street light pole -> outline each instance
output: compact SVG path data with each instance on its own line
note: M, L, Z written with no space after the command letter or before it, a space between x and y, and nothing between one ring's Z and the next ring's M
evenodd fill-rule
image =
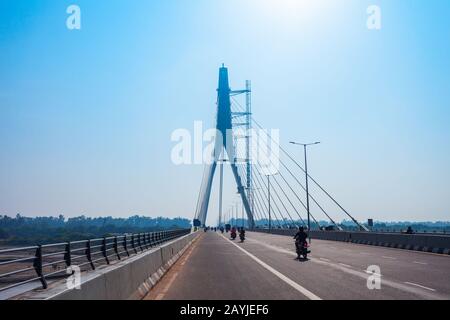
M222 160L219 165L220 165L220 181L219 200L219 228L222 224L223 204L223 184L224 166L224 162L227 160Z
M307 212L308 228L309 240L311 244L311 226L310 211L309 190L309 177L308 172L307 151L307 147L309 146L321 144L318 142L308 144L304 144L295 142L290 142L291 144L296 145L302 146L304 147L305 165L306 187L307 203Z
M276 175L277 173L273 174L269 174L267 175L268 183L268 202L269 220L269 233L273 232L272 231L271 207L271 192L270 177Z
M235 221L235 206L232 206L232 226L233 228L236 222Z
M270 175L267 175L268 181L268 203L269 225L269 234L271 234L271 203L270 186Z
M236 220L235 225L238 229L239 210L239 202L238 202L235 204L236 208Z
M310 212L309 195L309 185L307 161L307 145L304 145L305 164L306 185L307 203L307 210L308 228L308 233L310 236L310 243L311 241L311 237L310 233L311 229Z
M245 226L245 222L244 209L244 204L242 204L242 227L244 230Z

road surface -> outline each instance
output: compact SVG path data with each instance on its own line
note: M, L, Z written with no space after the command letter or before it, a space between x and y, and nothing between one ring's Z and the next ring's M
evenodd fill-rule
M148 300L330 300L343 299L347 300L362 299L366 300L429 299L450 299L450 256L346 243L318 240L313 240L310 261L301 262L295 259L293 240L289 237L248 232L246 242L230 241L227 234L209 232L202 235L147 296ZM369 289L368 284L375 284L374 279L381 278L381 289ZM366 272L370 266L373 273Z

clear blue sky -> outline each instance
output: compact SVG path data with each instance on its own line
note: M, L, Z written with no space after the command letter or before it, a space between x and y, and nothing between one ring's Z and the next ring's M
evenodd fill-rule
M255 118L267 127L281 129L281 140L322 141L310 154L310 173L321 182L360 220L372 217L382 220L450 220L450 2L446 0L371 0L322 1L316 0L189 0L142 1L110 0L0 0L0 214L51 215L128 216L133 214L193 217L203 168L199 166L174 166L170 160L172 131L179 128L192 129L195 119L213 125L218 69L223 61L230 68L231 86L240 88L246 79L252 79ZM366 9L371 4L380 5L382 12L382 31L371 31L366 28ZM79 32L66 29L66 8L73 3L81 6L82 28ZM226 206L236 200L230 176L227 176ZM214 196L211 221L215 221L216 201ZM300 157L300 149L287 147Z

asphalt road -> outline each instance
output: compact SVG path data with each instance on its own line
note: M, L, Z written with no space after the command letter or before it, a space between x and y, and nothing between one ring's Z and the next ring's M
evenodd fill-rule
M313 240L310 260L302 262L295 259L293 240L289 237L248 232L246 243L229 241L228 236L210 232L202 235L150 293L146 299L167 300L300 300L314 299L333 300L339 299L354 300L397 300L450 299L450 256L329 241ZM380 289L368 289L368 280L370 276L381 279ZM376 274L366 272L368 268L375 266Z

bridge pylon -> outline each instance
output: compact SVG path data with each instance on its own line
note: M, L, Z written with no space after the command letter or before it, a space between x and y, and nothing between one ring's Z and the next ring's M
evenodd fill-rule
M217 105L217 122L216 126L217 132L213 157L211 163L206 166L204 175L197 205L195 219L199 220L204 227L207 217L211 193L214 177L218 163L226 151L237 186L237 192L241 197L248 220L249 228L253 229L255 225L252 209L247 194L247 189L243 184L236 163L238 160L236 149L233 143L233 128L231 104L231 95L238 93L250 93L249 87L245 90L237 92L232 92L229 85L228 69L223 65L219 71L219 77Z

